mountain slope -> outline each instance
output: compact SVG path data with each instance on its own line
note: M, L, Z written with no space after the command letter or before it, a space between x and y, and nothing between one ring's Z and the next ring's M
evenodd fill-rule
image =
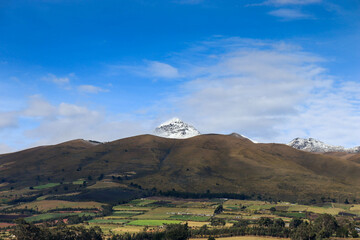
M148 189L154 188L164 191L172 190L203 193L207 191L216 192L243 193L250 195L258 195L287 200L308 200L313 198L345 196L353 198L356 193L360 192L360 164L345 159L300 151L282 144L255 144L245 138L241 138L231 135L224 135L208 134L185 139L170 139L147 135L136 136L94 146L86 144L74 147L68 143L52 146L48 146L0 156L0 175L5 181L18 188L51 182L71 181L91 176L93 180L102 175L111 179L111 176L129 176L121 182L127 184L134 183Z

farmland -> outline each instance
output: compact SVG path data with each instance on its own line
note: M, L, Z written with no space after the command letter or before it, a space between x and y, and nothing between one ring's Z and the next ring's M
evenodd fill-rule
M0 225L4 230L14 227L13 220L21 216L28 222L41 223L51 223L58 219L62 219L72 226L90 228L96 226L100 227L103 233L108 236L112 234L138 233L144 231L160 231L167 224L187 224L193 230L209 229L209 230L230 228L240 221L245 221L249 224L256 223L262 219L268 218L273 220L280 219L284 222L285 226L289 226L291 221L295 218L303 219L309 221L324 213L332 215L341 221L353 221L356 225L360 214L360 204L343 204L327 203L315 205L304 205L286 202L276 202L245 200L225 199L185 199L165 197L148 197L134 200L129 202L110 206L99 202L82 202L58 200L38 200L6 207L4 213L0 214ZM218 238L216 239L237 240L268 239L268 237L239 236L230 238ZM222 208L220 212L216 212L220 205ZM214 224L217 220L221 224Z

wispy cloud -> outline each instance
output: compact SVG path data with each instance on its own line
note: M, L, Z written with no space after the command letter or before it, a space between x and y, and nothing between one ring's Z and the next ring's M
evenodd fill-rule
M290 5L305 5L321 3L323 1L321 0L268 0L260 4L257 5L273 5L277 6Z
M59 77L54 74L49 73L51 74L47 74L45 77L41 78L46 81L51 82L57 85L57 86L66 90L76 90L82 93L86 93L95 94L102 92L107 92L110 90L89 84L85 84L76 86L77 85L71 82L71 78L76 78L75 74L73 73L68 74L67 76Z
M177 68L174 67L168 64L156 61L150 61L149 60L147 69L148 73L155 77L166 78L177 78L180 76Z
M90 93L95 94L102 92L108 92L109 90L101 88L102 87L99 87L91 85L81 85L77 87L80 92L86 93Z
M113 65L109 66L109 74L112 75L117 75L123 72L132 74L154 80L161 79L172 79L181 77L181 76L177 68L168 63L167 63L156 61L145 60L143 63L136 65Z
M269 14L270 15L274 16L279 17L285 20L306 19L312 18L314 17L310 15L302 12L301 10L293 9L287 9L281 8L283 9L279 9L272 11L270 11Z
M67 76L59 77L53 74L49 73L47 76L43 77L43 80L51 82L61 87L65 88L70 89L70 78L74 76L74 74L70 74Z
M276 9L269 12L268 13L268 14L273 16L278 17L284 20L288 20L311 19L315 19L315 17L311 14L306 13L302 10L305 6L314 4L318 4L322 3L322 0L269 0L259 3L246 5L249 6L267 6Z

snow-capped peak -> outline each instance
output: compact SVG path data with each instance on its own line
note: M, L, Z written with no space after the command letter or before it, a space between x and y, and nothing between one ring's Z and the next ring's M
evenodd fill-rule
M171 138L181 139L193 137L201 134L199 131L192 126L184 122L178 118L173 118L159 125L155 130L155 134L162 137Z
M349 148L345 148L341 146L336 146L325 144L324 142L311 138L306 139L302 138L295 138L289 143L287 145L297 149L306 151L311 152L318 152L322 153L329 152L344 152L353 153L360 152L360 147Z

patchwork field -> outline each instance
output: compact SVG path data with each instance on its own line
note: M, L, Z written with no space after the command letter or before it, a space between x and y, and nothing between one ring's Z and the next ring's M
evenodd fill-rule
M70 212L66 213L48 213L36 215L32 215L34 216L23 218L28 222L37 222L50 220L55 219L72 216L80 216L78 217L87 216L95 216L95 214L93 213L85 213L87 212L75 213Z
M41 201L36 201L19 205L14 209L30 209L35 210L41 212L52 210L61 209L73 208L86 209L101 209L102 204L97 202L76 202L57 200L39 200Z
M25 220L29 222L50 222L56 219L68 219L72 217L76 217L78 222L70 223L75 226L83 226L87 228L94 226L99 226L105 234L116 233L116 234L131 233L136 233L148 229L149 231L158 230L164 225L168 224L187 223L191 229L199 229L205 227L210 229L226 227L230 227L241 220L247 220L249 224L262 218L281 219L288 225L293 218L305 219L319 214L326 213L342 218L355 219L360 218L360 205L354 204L338 204L328 203L316 206L301 205L284 202L251 201L247 200L219 199L207 200L209 199L184 199L161 197L150 197L148 198L137 199L127 203L111 206L109 211L103 212L105 204L98 202L76 202L60 200L36 200L31 202L19 204L11 207L6 207L7 211L15 211L12 213L4 213L0 214L0 228L4 229L14 226L13 222L9 221L10 218L15 219L19 211L25 212ZM277 239L279 238L259 237L246 236L246 237L215 238L222 240L236 240ZM223 221L220 225L213 224L213 219L219 219ZM222 211L215 213L220 206L222 206ZM32 210L36 212L26 212Z

